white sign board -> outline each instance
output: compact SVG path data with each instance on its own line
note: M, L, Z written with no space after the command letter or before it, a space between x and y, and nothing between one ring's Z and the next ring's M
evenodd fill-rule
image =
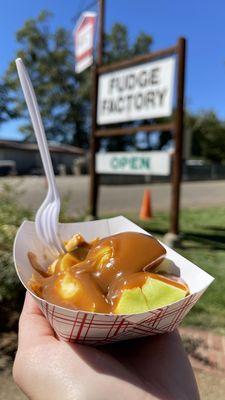
M93 63L93 58L94 36L94 30L96 17L96 13L92 12L84 12L81 16L76 26L74 31L75 53L75 70L77 74L83 71Z
M100 152L96 154L96 172L103 174L114 174L137 175L155 175L168 176L170 173L170 155L168 152L158 151L151 151L149 152L110 152L106 153Z
M158 61L150 62L127 68L103 74L99 76L98 89L97 122L100 125L145 119L170 116L172 112L173 95L175 68L175 60L172 56Z

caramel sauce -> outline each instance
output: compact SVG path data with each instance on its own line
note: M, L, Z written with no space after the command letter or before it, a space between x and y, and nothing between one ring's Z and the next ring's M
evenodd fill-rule
M166 252L163 246L153 237L141 233L131 232L126 232L110 236L103 239L98 242L97 245L92 247L87 256L86 260L91 261L87 266L84 261L83 266L78 266L79 270L83 270L91 272L96 281L106 295L107 294L109 286L113 280L123 275L124 274L137 272L141 271L145 268L153 267L165 256Z
M51 277L46 279L42 289L42 297L50 303L57 304L63 307L82 310L87 311L105 313L110 313L110 305L90 274L86 273L82 273L78 275L71 272L62 272L56 274Z
M161 277L158 275L145 272L161 262L165 256L166 252L164 248L155 238L141 233L133 232L123 232L88 244L80 241L80 248L78 243L77 247L64 255L60 255L48 269L42 275L43 269L35 264L34 267L36 271L38 270L29 282L31 289L37 294L49 302L63 307L94 312L107 313L113 312L113 305L125 289L137 287L142 287L149 277L158 277L157 279L168 281L168 277ZM183 285L178 282L173 282L174 285L179 287ZM32 264L33 258L29 252L29 258ZM72 237L75 244L76 238Z
M114 279L109 287L107 298L112 305L113 310L115 306L121 296L123 291L127 289L132 289L136 287L141 287L144 285L150 274L151 273L145 272L135 272L137 273L130 274L126 274L116 279Z

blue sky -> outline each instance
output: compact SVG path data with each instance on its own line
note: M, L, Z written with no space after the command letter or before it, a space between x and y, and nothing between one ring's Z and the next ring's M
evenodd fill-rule
M224 0L191 0L187 1L173 0L106 0L106 31L116 22L121 22L127 25L131 43L141 30L153 36L154 42L152 49L156 50L174 44L179 36L186 36L188 43L187 61L186 104L189 109L195 111L206 109L214 109L221 118L225 119L225 6ZM28 18L37 16L41 10L48 9L54 13L53 26L64 26L72 31L73 27L72 17L81 9L94 1L88 0L38 0L34 1L26 0L1 0L0 47L0 76L4 73L10 60L14 58L16 48L15 33ZM17 138L17 123L13 122L2 125L0 132L0 137Z

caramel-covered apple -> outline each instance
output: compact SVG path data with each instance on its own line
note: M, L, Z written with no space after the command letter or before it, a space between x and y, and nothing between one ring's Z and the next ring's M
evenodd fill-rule
M162 275L148 272L155 268L164 260L166 252L164 247L154 238L148 235L136 232L124 232L101 239L97 239L90 243L86 242L82 235L78 234L74 235L65 245L67 252L61 255L45 270L39 263L36 256L32 253L27 254L34 269L34 273L29 283L30 288L40 297L51 303L64 307L98 313L135 314L158 308L184 298L188 293L188 286L179 279L166 274Z
M167 277L152 273L144 272L138 272L140 273L129 274L114 281L111 285L108 294L108 298L112 305L114 313L123 314L136 313L136 308L141 310L138 312L143 312L161 307L182 299L188 294L188 289L187 285L180 281L171 277ZM132 301L128 302L128 298L132 298Z
M124 274L137 272L142 270L145 268L154 266L158 263L165 257L166 251L164 247L154 238L145 234L134 232L125 232L107 237L99 241L96 246L93 246L89 252L87 258L96 260L92 273L105 294L107 293L109 286L114 279Z

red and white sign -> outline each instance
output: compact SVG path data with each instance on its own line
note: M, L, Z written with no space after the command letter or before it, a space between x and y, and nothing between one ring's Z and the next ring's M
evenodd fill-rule
M75 54L75 70L77 74L83 71L93 63L94 36L94 32L96 17L96 12L84 12L81 16L76 25L74 32Z

